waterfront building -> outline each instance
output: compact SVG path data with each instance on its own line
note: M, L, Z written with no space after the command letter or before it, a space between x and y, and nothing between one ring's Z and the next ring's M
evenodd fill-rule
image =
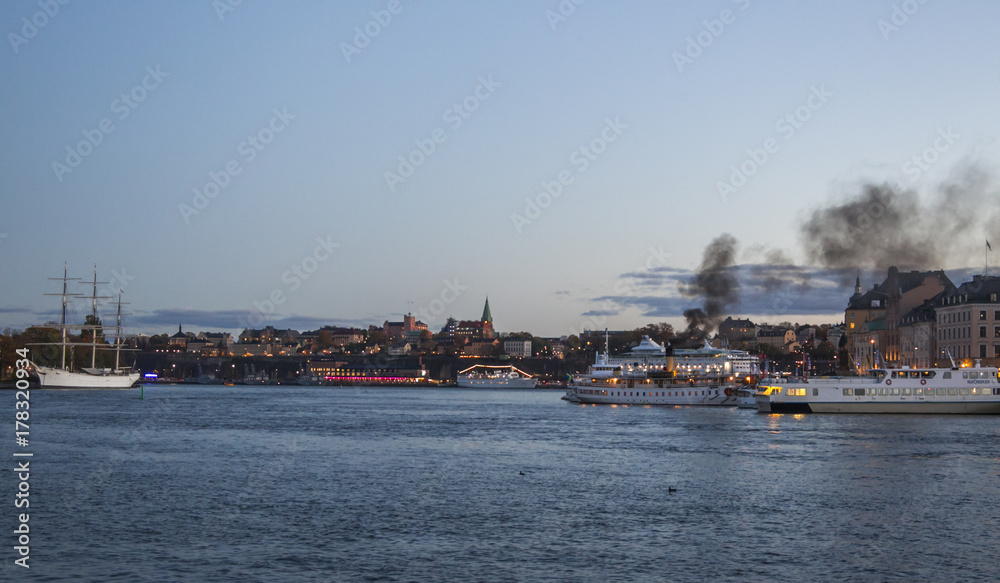
M743 347L755 342L759 329L753 322L748 319L735 319L728 317L718 326L718 335L726 340L729 346L736 347Z
M985 277L977 274L972 281L964 283L956 289L939 297L935 307L937 342L937 362L942 366L949 364L948 353L957 361L961 360L970 365L973 359L984 359L983 365L995 366L1000 360L1000 277Z
M187 344L190 338L182 331L182 327L179 323L178 332L171 336L168 341L169 346L174 347L181 349L186 349Z
M486 340L493 339L495 335L489 302L487 297L481 319L477 321L461 321L455 324L455 330L454 335L457 337L463 337L469 340Z
M935 304L944 294L940 294L934 298L925 301L919 306L904 315L899 324L900 342L900 355L899 364L904 367L919 368L930 368L935 366L937 350Z
M797 342L794 330L780 327L768 328L761 327L757 334L756 341L758 345L767 345L777 347L783 352L788 353L793 352L801 347Z
M863 353L870 348L871 332L876 328L880 334L876 343L880 348L880 353L887 366L899 366L901 362L901 335L900 324L904 317L923 303L941 294L954 290L955 286L942 270L901 272L894 266L888 269L886 279L865 293L861 291L860 274L856 280L855 293L849 300L845 315L846 330L848 337L848 351L855 355ZM882 318L884 324L873 327L866 324ZM860 343L870 346L856 346Z
M515 338L517 339L505 339L503 345L505 353L513 358L527 358L532 356L532 341L529 339Z
M383 325L383 331L389 341L402 340L409 333L416 332L419 341L419 332L428 329L427 325L421 321L417 321L414 316L408 313L404 317L402 322L395 322L385 321Z

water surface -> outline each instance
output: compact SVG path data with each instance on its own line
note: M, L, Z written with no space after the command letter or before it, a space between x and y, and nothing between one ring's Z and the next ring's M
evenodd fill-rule
M1000 417L807 415L769 416L732 408L656 408L571 405L559 399L561 392L359 388L162 386L130 391L31 391L31 571L13 565L13 536L7 536L0 579L14 581L797 581L996 581L1000 560ZM2 480L3 524L14 527L16 480L9 474ZM14 393L3 391L0 409L14 415ZM12 431L0 450L9 461L15 448Z

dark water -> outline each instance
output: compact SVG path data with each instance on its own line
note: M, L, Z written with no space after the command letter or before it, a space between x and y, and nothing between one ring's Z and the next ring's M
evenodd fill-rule
M1000 575L1000 417L836 416L768 416L738 409L585 407L560 401L560 392L245 387L149 387L140 401L138 391L31 392L31 570L14 566L14 535L3 536L1 581L998 581ZM14 472L5 471L0 483L0 524L9 534L16 524ZM8 418L0 452L14 467L14 393L0 392L0 418Z

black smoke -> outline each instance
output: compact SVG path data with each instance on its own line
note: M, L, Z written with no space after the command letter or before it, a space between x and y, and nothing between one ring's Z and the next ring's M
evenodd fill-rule
M842 201L814 210L802 225L800 234L809 260L825 267L844 269L846 274L857 269L883 271L894 265L904 269L937 269L975 264L982 256L986 239L1000 240L1000 196L990 174L973 165L956 171L951 179L937 187L923 199L913 190L887 184L866 183Z
M739 304L739 282L734 268L737 250L737 240L731 234L723 234L713 240L705 249L701 263L694 276L681 290L688 297L700 299L702 304L701 308L692 308L684 311L684 316L687 321L689 334L698 331L706 333L716 328L731 308Z

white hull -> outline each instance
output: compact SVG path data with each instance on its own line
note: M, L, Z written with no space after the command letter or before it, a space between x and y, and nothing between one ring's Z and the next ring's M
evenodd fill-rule
M515 389L536 388L536 379L532 378L464 378L460 376L457 380L458 387L463 388L496 389Z
M139 372L116 374L92 374L84 372L73 372L50 367L36 366L41 388L86 389L123 389L130 388L140 377Z
M997 379L997 368L976 368L966 369L943 369L874 371L874 377L836 378L786 382L761 381L756 398L758 411L768 413L864 413L887 414L1000 414L1000 384ZM915 374L928 376L919 379Z
M750 388L742 388L737 391L737 407L743 409L758 409L754 391Z
M662 388L644 386L628 388L621 385L626 384L619 382L616 387L604 388L595 388L591 386L574 384L570 386L578 402L585 404L659 405L666 406L733 406L737 404L736 397L727 395L725 387L717 385L685 386L666 387Z

